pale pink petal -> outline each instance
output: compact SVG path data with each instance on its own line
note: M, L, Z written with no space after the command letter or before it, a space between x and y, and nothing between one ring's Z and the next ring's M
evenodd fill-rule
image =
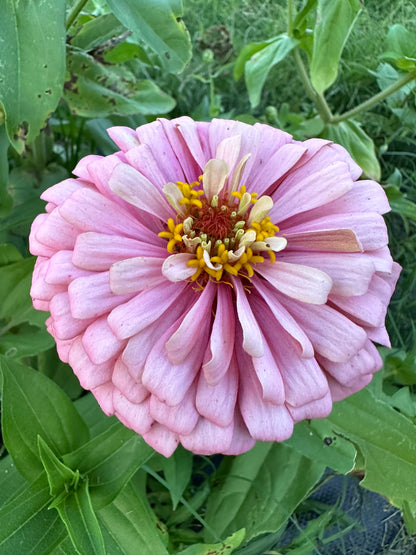
M66 291L55 295L51 301L49 307L52 317L53 335L62 340L71 339L83 332L94 320L94 318L82 319L83 320L74 318L71 312L69 296Z
M184 180L189 183L196 180L202 172L201 171L202 166L198 164L194 156L190 154L190 149L181 132L186 127L190 128L189 121L184 118L178 118L177 120L171 121L162 118L158 120L161 125L171 148L177 158L182 170L175 179L169 179L166 181L182 181ZM193 142L194 152L197 147L197 144ZM179 176L183 175L184 179Z
M345 386L340 384L331 378L329 376L328 381L333 401L339 401L359 391L368 385L372 381L373 374L366 374L355 378L353 382L349 385Z
M123 152L126 152L139 144L136 132L132 129L128 127L124 126L115 126L106 130L110 137Z
M113 397L113 386L111 382L107 382L109 383L104 384L92 389L91 391L104 413L110 416L114 414Z
M200 337L206 335L211 325L211 315L213 302L217 292L217 288L212 282L208 282L194 304L188 311L178 329L172 335L165 345L168 355L169 360L174 364L179 364L183 362L194 348L194 345L198 342Z
M166 253L166 248L148 244L125 236L110 235L93 232L87 232L79 234L74 247L72 260L73 264L81 268L89 270L98 271L108 270L112 264L122 260L139 256L146 256L163 257Z
M261 264L256 266L256 271L268 281L275 288L286 295L302 302L320 305L324 304L332 287L332 279L324 272L306 265L286 263L278 260L272 264Z
M48 258L38 257L34 268L30 293L32 299L39 301L50 301L53 297L59 293L62 293L66 291L66 286L58 283L56 284L48 284L45 279L47 275L49 264Z
M335 230L312 231L292 231L294 230L285 231L284 236L287 240L287 250L315 251L355 253L363 252L364 249L355 232L350 229L333 229Z
M179 439L178 435L172 432L163 426L158 423L154 423L148 432L142 434L145 441L154 449L166 457L170 457L176 449L179 443Z
M173 406L169 406L158 399L156 395L151 395L149 408L150 414L154 420L165 426L175 433L186 435L192 432L198 421L199 415L195 407L195 387L190 387L182 401L177 405Z
M69 178L51 187L44 191L41 195L41 199L56 205L60 205L76 191L76 190L84 188L85 186L80 180Z
M201 125L196 123L190 118L186 116L175 119L175 126L182 137L191 155L201 169L203 168L210 157L207 146L201 136Z
M238 390L238 367L235 358L233 358L220 381L213 385L208 382L203 371L199 375L196 396L196 408L201 415L215 424L223 427L228 426L233 419Z
M147 144L141 144L126 152L126 159L130 165L145 177L161 191L166 182L165 177L157 161L154 157L151 150Z
M232 421L230 425L226 427L221 427L214 424L208 420L200 418L193 431L187 435L181 435L180 438L182 445L189 450L196 454L205 455L211 455L217 453L222 453L230 447L233 436L234 422Z
M125 363L119 358L117 358L112 376L112 382L117 389L126 397L128 401L134 404L141 404L149 395L148 390L143 386L141 382L134 380L131 376Z
M114 390L113 396L114 412L118 419L126 426L132 429L138 434L143 435L149 431L154 421L150 414L149 407L150 402L149 398L138 404L130 402L119 390Z
M234 345L235 327L235 322L233 300L228 286L223 286L217 285L217 302L215 316L211 331L209 345L205 357L203 367L203 371L206 382L212 386L216 385L223 377L232 359Z
M173 284L174 283L163 283L149 290L145 290L140 293L127 302L114 304L115 307L109 315L108 320L109 325L119 339L125 339L133 336L160 318L183 292L187 284L183 284L183 282Z
M128 164L119 164L114 169L109 180L109 185L112 191L127 202L140 209L153 215L162 220L166 220L174 216L174 212L162 194L147 178Z
M39 214L32 223L31 230L29 237L29 248L32 255L47 258L51 257L56 251L55 249L47 246L42 243L36 238L36 234L46 220L50 216L47 214Z
M326 418L330 413L332 409L332 398L329 389L325 396L320 399L314 400L306 404L300 406L294 407L288 404L286 405L289 412L295 423L307 419L322 418Z
M90 275L91 272L77 268L72 262L72 250L60 250L50 258L46 269L46 273L44 277L46 283L52 285L68 285L75 278Z
M77 337L70 348L68 360L70 365L79 379L81 386L85 389L92 389L111 381L111 377L114 364L114 360L107 361L102 364L94 364L89 358L83 346L81 337Z
M330 295L329 299L332 306L334 305L343 313L347 315L352 320L359 325L364 326L371 326L378 327L383 324L385 318L387 307L385 303L381 301L377 295L368 292L363 295L350 297L335 295Z
M232 282L236 297L236 306L239 322L241 326L243 334L243 349L250 355L254 357L261 357L264 353L264 348L260 328L253 314L245 292L239 280L231 276Z
M104 157L100 155L87 155L81 159L75 167L72 173L76 176L91 182L91 177L88 169L89 165L95 162L100 161L104 159Z
M321 168L315 173L305 173L301 178L295 173L286 177L273 196L273 199L275 203L269 214L271 220L281 222L292 216L312 209L321 206L338 198L347 192L354 186L350 176L347 165L342 162L335 162L332 164Z
M225 139L218 144L215 155L215 159L223 160L228 168L231 169L235 166L239 157L241 146L241 135L235 135Z
M68 223L60 214L58 210L53 210L43 221L36 232L36 237L37 241L50 248L57 250L64 250L73 249L78 231L75 227Z
M256 441L250 434L242 418L238 407L236 407L234 422L233 437L230 445L227 449L223 451L223 454L228 455L238 455L245 452L249 451L255 445Z
M116 295L111 291L109 283L109 272L102 272L100 273L95 273L89 276L78 278L72 281L68 287L68 291L72 315L76 318L83 319L96 318L108 312L117 306L130 300L133 295Z
M96 319L85 331L82 337L82 344L90 360L95 364L101 364L116 356L125 347L125 342L118 340L108 325L106 316Z
M142 256L119 261L113 264L110 269L109 273L110 289L118 295L137 292L154 287L165 281L165 279L161 272L161 268L165 258L146 257Z
M191 260L195 259L195 255L190 253L178 253L170 256L165 259L162 266L162 273L165 278L172 282L176 282L185 280L190 278L195 272L195 267L191 267L186 264Z

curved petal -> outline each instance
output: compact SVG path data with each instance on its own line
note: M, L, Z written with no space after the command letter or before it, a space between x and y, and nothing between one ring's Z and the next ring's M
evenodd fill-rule
M124 260L114 263L111 267L109 273L109 278L110 288L112 292L118 295L133 293L154 287L165 281L164 277L161 270L164 258L147 257L141 256Z
M182 445L189 450L196 454L203 455L212 455L218 453L222 453L230 447L233 436L234 423L233 421L226 427L222 427L218 426L206 419L200 418L197 424L191 433L187 435L181 435L180 438Z
M149 408L150 402L149 397L140 403L136 404L129 401L119 390L115 390L113 396L114 411L116 416L123 424L137 433L143 435L149 431L154 421L150 414Z
M113 358L123 349L125 342L118 340L110 328L108 324L106 316L97 319L88 326L82 337L82 344L90 360L95 364L101 364Z
M154 449L165 457L169 457L173 454L177 447L179 443L179 439L178 435L173 432L169 430L164 426L158 423L154 423L148 432L142 434L145 441Z
M191 267L186 264L191 260L195 259L195 255L190 253L178 253L170 256L164 260L162 267L162 273L165 278L174 283L179 281L183 281L189 279L195 272L195 267Z
M260 329L257 321L254 316L240 280L231 276L233 286L236 296L236 304L238 319L242 329L243 335L243 341L242 345L244 350L250 355L254 357L261 357L264 353L264 348Z
M149 409L151 415L154 420L165 426L170 430L176 433L186 435L192 432L198 421L199 415L195 407L195 387L190 387L182 401L178 405L170 406L162 402L154 395L151 396Z

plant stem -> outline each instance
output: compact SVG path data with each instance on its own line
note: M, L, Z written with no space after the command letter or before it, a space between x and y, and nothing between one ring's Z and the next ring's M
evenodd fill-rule
M66 22L66 30L68 30L71 26L87 2L89 0L78 0L72 8L67 17Z
M404 75L394 83L385 89L354 108L342 114L332 117L330 123L338 123L347 119L354 117L362 112L371 108L395 92L414 79L416 79L416 70Z
M323 95L319 94L313 87L302 59L298 48L295 48L293 52L299 75L305 88L307 95L312 99L315 104L318 111L322 119L325 123L329 123L333 120L333 116L331 111Z
M287 5L288 21L287 32L290 38L293 34L293 22L292 18L293 12L293 0L287 0Z

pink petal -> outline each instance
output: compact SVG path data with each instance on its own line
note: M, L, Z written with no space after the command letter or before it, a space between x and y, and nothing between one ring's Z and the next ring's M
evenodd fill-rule
M149 431L154 421L150 414L149 407L150 402L149 398L138 404L130 402L119 390L115 390L113 394L114 411L118 419L126 426L132 429L138 434L143 435Z
M132 166L125 164L119 164L114 168L109 181L109 185L112 191L127 202L140 209L153 215L162 220L167 220L174 215L172 209L160 191L143 175L136 170Z
M362 326L371 326L378 327L384 323L387 307L385 303L381 301L379 297L368 291L366 294L358 296L350 297L335 295L329 295L330 302L339 309L356 323Z
M72 315L76 318L83 319L95 318L108 312L119 305L121 305L130 299L132 295L116 295L111 291L109 283L109 272L102 272L93 274L89 276L78 278L72 281L68 288L68 292L70 301Z
M288 410L295 423L306 419L321 418L326 418L330 413L332 409L332 399L331 394L328 390L325 396L320 399L316 399L306 404L296 407L291 406L287 405Z
M77 266L88 270L99 271L108 270L112 264L122 260L139 256L147 256L162 257L166 255L166 249L123 236L109 235L93 232L87 232L78 235L74 248L72 262Z
M332 286L332 280L328 275L320 270L308 266L283 262L278 260L272 264L260 264L256 266L256 271L261 275L274 287L281 292L288 296L303 302L320 305L325 303Z
M87 155L80 160L75 167L72 173L77 176L87 181L91 181L91 177L88 169L89 165L93 163L104 159L104 157L100 155Z
M321 206L338 198L347 192L354 186L350 176L347 165L342 162L335 162L330 165L322 167L316 172L306 172L300 177L297 171L287 176L280 185L273 197L275 203L268 216L274 221L281 222L292 216L312 209Z
M371 381L373 377L373 374L365 374L355 379L353 383L347 386L343 386L329 377L328 381L333 401L339 401L359 391L368 385Z
M200 123L199 125L190 118L185 116L175 119L175 126L182 137L191 155L201 170L203 168L211 156L204 144L201 140L199 130L200 132Z
M137 146L126 152L126 158L130 165L152 183L158 190L162 191L163 186L165 185L167 181L157 161L154 157L150 148L147 144L142 144Z
M234 424L233 437L230 445L227 450L222 451L223 454L228 455L238 455L245 452L249 451L255 445L256 441L250 434L243 420L237 406L236 408L234 420Z
M48 214L39 214L35 219L32 224L30 233L29 238L29 250L32 255L37 256L48 258L53 255L56 251L55 249L47 246L40 242L36 237L37 232L49 216Z
M58 250L67 250L73 248L78 232L76 228L63 219L58 210L55 210L45 217L41 225L36 232L36 240L46 246Z
M303 264L321 270L331 278L333 286L332 285L331 294L348 296L349 295L361 295L367 292L370 282L375 271L375 266L371 257L363 253L320 253L314 252L284 251L279 254L279 261L296 264Z
M119 295L140 291L151 288L158 285L163 282L166 282L165 277L162 275L161 268L165 258L158 258L141 256L124 260L114 263L111 267L109 272L110 288L113 292Z
M261 332L257 321L254 316L245 292L242 286L240 279L237 279L231 276L232 282L236 296L236 304L238 319L242 329L243 335L243 349L250 355L254 357L261 357L264 353L264 349Z
M119 358L117 358L112 376L112 382L117 390L121 392L128 401L136 405L141 403L149 396L149 392L140 382L133 379L129 373L127 365Z
M83 182L77 179L69 178L50 187L41 194L41 199L56 205L60 205L76 191L76 190L84 188L85 186Z
M71 312L69 296L67 292L63 292L55 295L51 301L49 306L52 317L53 335L62 340L71 339L78 335L82 332L93 322L92 318L82 320L74 318Z
M180 118L170 121L162 118L158 120L161 125L170 145L177 158L182 169L179 175L184 175L184 179L179 176L168 180L169 181L182 181L184 180L189 183L197 179L201 172L201 167L196 162L193 156L190 155L189 146L184 140L182 135L179 130L178 123L182 128L187 124L184 118ZM195 143L193 145L195 148Z
M107 131L110 137L122 151L126 152L127 151L139 144L136 132L132 129L128 127L124 126L115 126L107 129Z
M165 457L169 457L173 454L177 447L179 443L179 438L177 435L158 423L154 423L148 432L144 433L143 436L144 440L154 449Z
M172 431L176 433L186 435L192 432L198 421L199 415L195 407L195 388L191 386L188 390L183 400L178 405L170 406L162 402L153 394L150 399L150 413L152 418Z
M228 286L217 285L217 302L214 321L212 327L209 344L205 357L203 367L203 371L207 384L213 386L221 381L230 364L232 358L234 346L235 324L233 300Z
M233 436L234 422L225 428L218 426L203 418L200 418L196 426L190 434L180 436L181 444L187 449L196 454L205 455L211 455L217 453L222 453L230 447Z
M125 342L118 340L108 325L106 315L94 321L85 331L82 338L82 344L90 360L95 364L101 364L113 358L124 348Z
M224 161L230 170L235 166L239 157L241 146L241 135L235 135L225 139L218 144L214 158Z
M201 415L215 424L219 426L225 427L229 425L234 417L235 407L238 389L238 368L235 359L232 359L230 364L219 382L213 385L208 382L203 371L200 373L197 387L196 398L196 408Z
M109 383L104 384L92 389L91 391L98 402L100 406L104 413L110 416L114 414L113 399L113 386L111 382L107 382Z
M186 264L191 260L195 259L195 255L190 253L178 253L170 256L164 260L162 267L162 273L165 278L172 282L176 282L186 280L190 278L195 272L195 267L191 267Z
M304 305L283 296L280 299L282 303L297 320L309 337L316 351L323 356L335 362L344 362L348 360L358 352L363 346L366 341L367 335L363 329L352 322L342 314L328 306Z
M360 253L364 251L363 247L354 231L347 229L333 229L335 230L311 231L305 231L301 232L290 230L284 233L284 237L288 240L287 249L292 250L299 250L303 251L311 250L320 251L353 253L357 252Z
M181 324L177 330L170 338L165 345L168 355L169 360L174 364L180 364L188 357L194 346L199 340L200 336L206 335L211 324L211 315L213 302L217 292L217 287L212 282L208 282L192 307L187 312Z
M129 301L122 304L116 305L108 317L108 322L111 328L119 339L125 339L133 336L160 318L168 309L183 293L187 285L182 282L173 284L169 282L165 282L151 289L145 290L135 296Z
M50 284L45 281L45 278L47 274L49 265L49 260L46 258L38 257L33 272L31 289L30 290L30 294L33 300L42 301L50 301L56 294L66 291L66 287L61 284Z
M81 338L79 336L73 343L69 352L69 363L80 382L81 386L85 389L92 389L111 381L111 377L114 364L114 360L107 361L102 364L93 364L89 358L83 346Z
M46 271L45 280L48 284L57 285L66 285L78 277L86 276L91 274L90 272L80 269L73 265L72 260L72 251L68 250L60 250L50 258Z

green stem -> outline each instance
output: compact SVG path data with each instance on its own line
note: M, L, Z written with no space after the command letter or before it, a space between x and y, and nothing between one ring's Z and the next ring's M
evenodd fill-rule
M89 0L78 0L72 8L67 17L66 22L66 30L68 30L71 26L83 8L87 2Z
M332 117L330 123L338 123L347 119L352 118L364 111L369 109L376 105L411 81L416 78L416 70L404 75L394 83L379 93L352 109L339 115Z
M293 33L293 17L292 19L293 11L293 0L288 0L287 3L288 21L287 32L289 37L292 37Z
M326 123L331 122L333 118L332 113L323 95L319 94L313 87L308 75L306 68L303 62L298 48L294 48L294 56L299 75L305 88L307 95L312 99L315 104L318 111L322 119Z

